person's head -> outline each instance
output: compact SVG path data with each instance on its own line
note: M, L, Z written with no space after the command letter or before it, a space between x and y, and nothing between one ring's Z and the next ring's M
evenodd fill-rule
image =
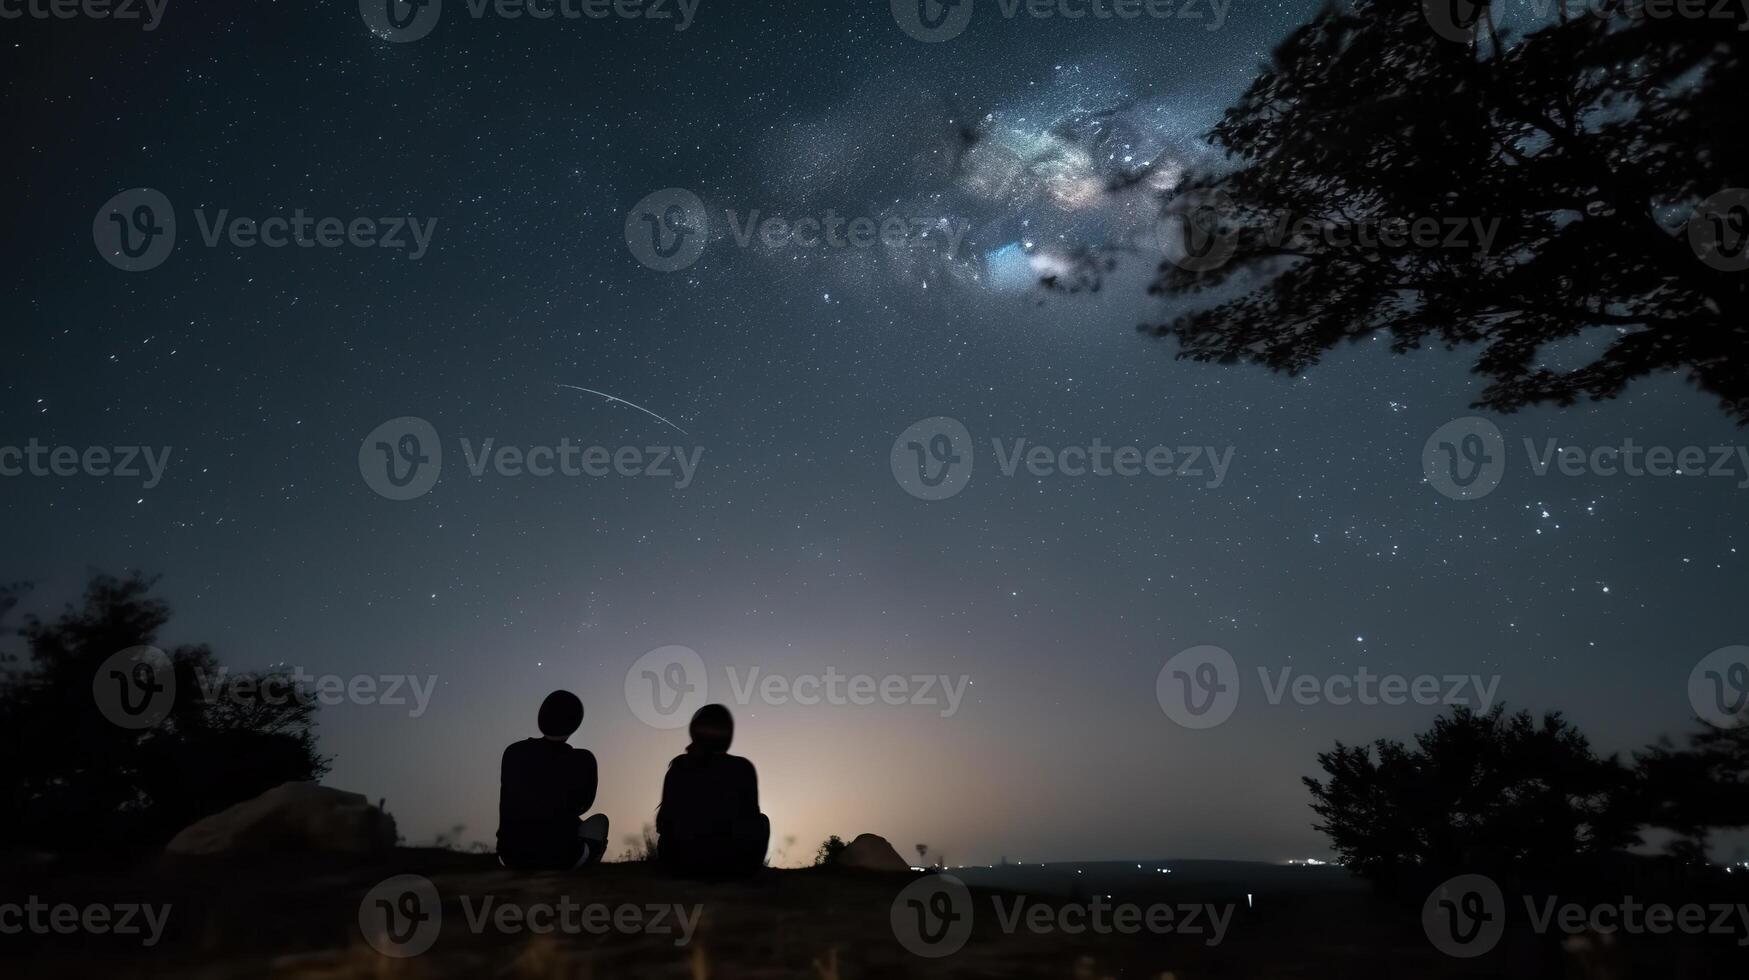
M569 691L557 690L548 695L541 705L538 716L538 726L543 736L562 739L567 738L579 728L584 716L584 706L578 697Z
M734 729L733 717L727 708L720 704L707 704L699 709L692 718L689 727L691 742L687 752L698 753L726 753L732 741Z

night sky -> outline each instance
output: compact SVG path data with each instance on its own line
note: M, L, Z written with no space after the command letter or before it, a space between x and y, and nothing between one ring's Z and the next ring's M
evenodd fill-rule
M1133 328L1172 309L1144 292L1154 260L1128 259L1097 295L1045 296L1028 286L1078 244L1148 239L1159 188L1210 156L1200 138L1314 1L1234 3L1223 22L1006 20L985 0L964 35L933 45L906 36L884 0L703 1L686 31L671 21L476 19L452 0L429 37L399 44L373 34L351 0L257 4L171 0L156 31L111 21L6 20L3 83L13 111L0 446L172 446L164 478L0 477L0 581L35 580L28 608L53 613L95 569L156 571L176 615L160 645L207 641L235 669L297 664L312 674L436 676L430 708L340 703L318 714L332 785L384 799L410 841L492 839L501 748L531 733L540 697L560 686L579 692L616 842L653 818L664 765L686 739L633 716L626 673L645 652L672 644L696 649L740 722L735 750L756 762L779 863L804 862L827 834L929 843L952 861L1329 857L1298 780L1333 741L1410 736L1440 707L1269 704L1255 672L1493 674L1510 706L1562 710L1608 752L1693 728L1687 681L1701 657L1745 640L1742 480L1533 475L1521 443L1737 446L1744 438L1708 399L1671 377L1640 383L1621 401L1497 417L1511 460L1498 491L1468 502L1440 495L1422 477L1422 445L1481 392L1462 352L1392 356L1381 341L1344 349L1298 380L1251 368L1189 365ZM1002 476L990 443L1232 447L1226 478ZM724 668L773 674L940 674L971 679L957 713L922 705L735 704ZM500 444L701 449L690 484L655 477L471 476L461 445ZM428 249L206 246L200 228L222 209L235 217L436 218ZM1248 686L1230 721L1199 732L1167 717L1154 686L1168 657L1204 643L1230 650ZM961 421L978 452L971 482L948 500L919 500L896 482L888 458L901 431L936 415ZM166 195L178 221L174 253L149 272L115 269L93 245L93 216L117 193L145 186ZM743 247L723 216L898 216L927 232L900 247ZM413 500L387 500L360 474L360 445L378 425L408 415L430 422L445 455L437 485ZM649 269L627 249L628 211L669 187L693 192L712 216L705 253L680 272ZM1151 162L1154 185L1107 194L1111 177Z

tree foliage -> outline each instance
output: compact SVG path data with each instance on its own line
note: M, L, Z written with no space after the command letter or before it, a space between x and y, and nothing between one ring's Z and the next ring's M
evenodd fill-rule
M1723 270L1714 259L1749 245L1749 196L1720 212L1715 194L1749 186L1749 154L1741 122L1746 14L1737 8L1704 18L1635 16L1631 9L1565 11L1515 38L1485 19L1472 44L1450 41L1432 30L1420 0L1357 0L1328 7L1291 35L1210 136L1231 167L1187 178L1165 204L1201 242L1200 261L1162 263L1150 293L1178 297L1214 290L1200 307L1140 329L1178 341L1179 356L1199 361L1257 363L1282 372L1301 373L1339 343L1384 335L1398 353L1429 345L1481 347L1474 370L1490 379L1477 405L1507 412L1535 403L1614 398L1642 375L1681 372L1742 424L1749 420L1749 272ZM1379 241L1378 229L1421 218L1437 222L1437 239ZM1716 235L1711 253L1690 238ZM1476 226L1495 229L1483 249ZM1450 229L1471 226L1454 246Z
M1313 826L1328 836L1342 863L1363 876L1379 879L1412 869L1502 868L1556 872L1636 843L1635 822L1622 805L1634 783L1630 770L1613 758L1597 758L1580 732L1554 712L1536 720L1527 712L1508 715L1499 704L1484 714L1460 707L1416 737L1413 748L1395 740L1379 740L1368 746L1337 745L1317 758L1328 779L1305 779L1319 822Z
M837 835L830 835L828 839L822 842L817 851L815 859L815 866L831 864L834 858L849 845Z
M1464 707L1438 719L1409 746L1393 740L1336 748L1317 757L1326 779L1305 778L1319 822L1313 827L1327 835L1341 862L1363 876L1386 883L1469 872L1574 878L1605 867L1607 859L1641 843L1644 830L1657 829L1674 834L1665 851L1687 864L1703 863L1713 830L1749 826L1749 718L1736 728L1703 727L1680 749L1665 742L1634 755L1631 765L1595 755L1582 733L1555 712L1538 719L1497 706L1483 714Z
M0 743L9 746L6 776L0 783L0 826L8 845L53 850L126 850L157 846L186 824L289 780L315 780L327 771L327 761L317 753L313 731L315 704L283 673L230 674L228 680L248 679L210 701L202 695L221 671L213 651L205 645L185 645L166 651L175 671L175 697L167 717L152 727L132 731L104 718L93 696L93 681L101 665L116 652L153 643L172 615L167 603L150 595L154 579L97 575L90 580L79 608L69 607L52 622L29 616L20 630L28 651L15 669L0 677Z
M1749 717L1734 728L1703 727L1689 736L1684 749L1675 748L1666 741L1636 754L1636 766L1641 778L1641 802L1647 823L1671 831L1677 836L1667 849L1687 861L1704 861L1712 833L1720 829L1749 827Z

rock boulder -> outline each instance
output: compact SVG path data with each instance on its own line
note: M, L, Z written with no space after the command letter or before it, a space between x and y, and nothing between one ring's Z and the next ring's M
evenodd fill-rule
M857 836L834 857L833 864L837 867L886 872L902 872L910 870L910 866L899 854L887 840L877 835L865 833Z
M186 856L278 852L333 852L351 854L375 854L394 848L397 837L395 820L361 795L307 782L286 782L252 799L192 823L176 835L165 848L169 854Z

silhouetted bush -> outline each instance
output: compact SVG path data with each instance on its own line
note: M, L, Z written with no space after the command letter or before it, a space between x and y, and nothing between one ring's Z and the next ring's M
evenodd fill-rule
M97 669L116 652L152 643L172 613L165 603L148 595L155 581L136 575L125 578L97 574L87 585L82 608L69 607L51 623L30 616L19 631L29 651L0 681L0 744L7 746L6 775L0 782L0 836L9 846L56 851L126 851L157 847L188 823L290 780L316 780L327 771L327 761L317 753L312 728L316 704L283 673L225 675L228 681L250 680L207 702L201 689L221 672L213 652L205 646L179 646L167 652L175 673L175 696L167 717L152 727L131 731L104 718L92 694Z
M1637 842L1632 772L1615 759L1594 756L1584 736L1554 712L1537 721L1527 712L1509 715L1498 705L1485 714L1459 707L1417 737L1413 748L1393 740L1379 740L1368 746L1337 746L1317 757L1329 779L1304 779L1321 822L1314 827L1328 835L1342 863L1365 877L1384 883L1464 871L1501 874L1559 874Z
M837 854L845 849L848 845L837 835L832 835L819 846L815 862L816 866L829 864Z
M1749 826L1749 725L1731 729L1703 728L1680 750L1665 742L1636 754L1632 766L1593 754L1584 735L1554 712L1535 720L1527 711L1509 715L1498 705L1484 714L1460 707L1415 738L1414 747L1392 740L1336 748L1317 757L1328 779L1305 779L1319 823L1344 865L1392 891L1413 892L1454 873L1480 873L1511 881L1561 880L1570 884L1624 873L1626 850L1641 843L1643 829L1658 828L1676 835L1666 849L1676 868L1704 866L1710 833L1716 829Z
M1639 809L1649 825L1670 830L1678 836L1666 849L1687 862L1703 862L1713 830L1749 826L1749 719L1729 730L1705 725L1688 737L1686 749L1676 749L1666 740L1636 755L1636 770L1639 776Z

